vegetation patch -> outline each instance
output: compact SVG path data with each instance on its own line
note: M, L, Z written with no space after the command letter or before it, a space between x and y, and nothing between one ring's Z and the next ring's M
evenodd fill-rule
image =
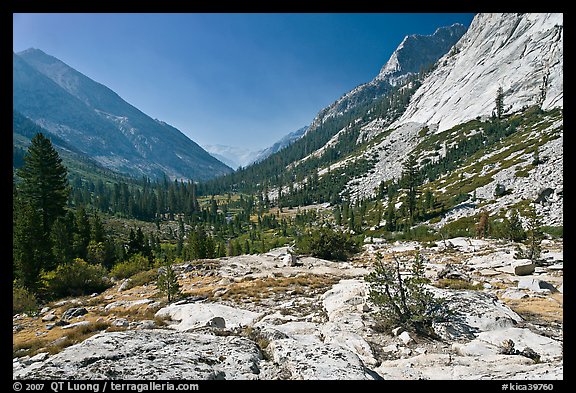
M444 278L438 280L434 285L439 288L443 288L457 290L482 290L484 286L480 283L473 284L469 281L460 279L452 279Z

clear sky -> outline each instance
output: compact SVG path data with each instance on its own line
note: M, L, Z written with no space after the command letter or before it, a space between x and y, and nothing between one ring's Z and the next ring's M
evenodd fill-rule
M285 135L310 123L319 111L353 88L374 78L404 37L411 34L432 34L436 28L459 22L468 27L475 14L395 13L231 13L140 13L136 14L122 13L51 13L35 14L13 14L13 51L18 52L33 47L56 57L87 76L115 91L125 100L150 116L173 125L200 145L217 144L255 149L268 147Z

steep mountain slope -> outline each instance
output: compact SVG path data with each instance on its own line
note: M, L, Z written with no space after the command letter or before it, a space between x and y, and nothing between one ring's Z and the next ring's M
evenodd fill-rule
M232 171L228 167L213 157L175 128L161 121L153 119L126 102L110 89L90 79L59 60L35 48L13 55L13 90L14 110L18 111L106 167L121 172L137 176L159 177L165 174L170 178L205 180Z
M563 106L563 14L479 14L475 18L467 32L455 46L453 51L441 59L438 67L415 94L409 106L395 125L399 125L410 121L436 126L439 131L443 131L455 125L479 116L490 116L494 110L496 93L500 86L503 90L505 101L505 109L510 112L516 112L524 107L538 105L544 110Z
M404 161L413 153L422 174L435 173L425 177L423 187L432 190L448 210L444 218L451 219L477 214L481 208L495 213L526 200L538 199L546 189L549 194L538 208L547 225L561 225L563 221L563 110L563 51L563 14L478 14L470 28L452 50L438 61L434 70L422 81L403 112L394 122L389 122L389 114L385 112L375 118L359 115L354 123L360 128L356 148L334 163L317 168L320 187L326 187L345 176L339 191L343 199L356 200L374 197L381 186L400 187L396 182L402 177ZM502 119L492 119L499 86L503 90L504 112ZM325 146L294 165L298 166L327 154L330 149ZM506 195L494 195L498 186L506 188ZM476 203L465 202L473 196L478 198ZM307 187L303 181L294 188ZM535 159L539 154L545 159Z
M529 200L538 200L537 212L543 214L545 225L562 226L563 217L563 14L478 14L466 34L426 72L408 73L400 77L394 73L406 59L400 55L410 41L406 39L375 80L352 91L319 113L304 136L287 148L265 160L217 183L219 190L242 189L264 193L282 206L302 206L328 202L333 205L377 198L382 204L402 209L405 163L412 154L416 160L415 169L421 177L420 189L429 191L442 208L435 213L435 224L479 214L482 209L498 216ZM387 90L377 97L378 80L387 79ZM496 111L496 102L501 87L502 111ZM410 56L418 58L418 51L412 51Z
M13 170L21 167L24 163L23 159L31 142L31 140L37 133L41 133L48 137L57 151L68 171L69 178L75 176L85 179L95 181L95 179L106 179L106 181L117 181L130 182L129 177L104 167L96 161L84 154L78 149L52 133L38 125L17 111L13 111L12 135L13 147Z
M417 135L424 127L438 133L477 117L489 118L494 111L498 87L503 86L505 108L509 114L538 104L543 110L562 106L562 68L563 64L562 39L562 14L493 14L487 15L479 14L474 19L469 30L455 46L451 52L438 61L438 66L415 93L403 115L390 126L389 136L372 150L378 155L375 173L364 177L366 181L351 187L357 193L364 195L371 193L380 182L399 176L401 168L398 164L423 140ZM386 130L381 120L376 120L362 128L373 133Z

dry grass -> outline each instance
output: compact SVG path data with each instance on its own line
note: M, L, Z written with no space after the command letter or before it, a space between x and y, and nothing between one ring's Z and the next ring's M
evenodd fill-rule
M510 308L528 321L538 321L563 323L563 294L559 293L555 293L542 298L538 297L531 297L517 300L503 299Z
M65 348L83 341L88 338L104 330L110 329L110 323L106 321L96 321L89 324L65 330L55 328L47 334L37 337L29 330L27 334L13 335L13 356L33 356L40 352L47 352L52 355L61 351Z
M222 298L237 301L243 301L247 299L258 300L268 297L272 295L285 293L292 290L294 294L303 296L316 294L318 289L328 289L339 280L333 277L316 275L301 275L303 276L289 277L265 278L239 282L231 284Z

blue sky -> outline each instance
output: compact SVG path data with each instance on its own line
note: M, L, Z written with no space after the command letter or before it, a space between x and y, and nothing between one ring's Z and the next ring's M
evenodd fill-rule
M436 28L459 22L468 27L475 14L395 13L296 13L218 14L200 13L142 13L138 14L118 13L96 14L53 13L35 14L13 14L13 50L17 52L34 47L58 58L77 70L112 89L128 102L150 116L164 121L176 127L200 145L219 144L255 149L269 146L288 133L310 123L319 111L353 88L374 78L404 37L410 34L432 34Z

